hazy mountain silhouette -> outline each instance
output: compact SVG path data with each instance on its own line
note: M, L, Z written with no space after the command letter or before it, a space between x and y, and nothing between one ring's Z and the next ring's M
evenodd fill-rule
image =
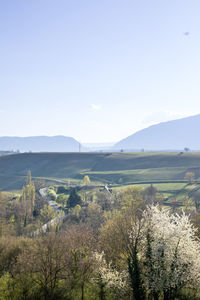
M193 116L171 121L165 122L160 123L149 127L139 131L115 144L114 147L116 149L130 149L159 150L179 150L183 149L187 147L193 150L200 150L200 114Z
M45 136L33 136L31 137L0 137L0 150L14 150L14 151L18 150L22 152L32 151L33 152L78 152L79 150L79 142L75 140L75 139L71 137L59 136L51 136L53 137Z

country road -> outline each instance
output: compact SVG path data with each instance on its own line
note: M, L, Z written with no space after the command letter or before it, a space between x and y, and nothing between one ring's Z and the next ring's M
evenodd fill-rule
M60 212L60 207L56 202L49 199L47 192L48 192L48 188L46 187L41 189L40 188L39 192L42 197L46 200L47 200L49 206L51 206L57 213L58 215Z
M52 225L56 225L60 223L64 220L65 216L65 213L61 214L60 208L57 203L49 199L48 194L47 196L48 188L46 187L39 190L40 195L46 200L47 200L49 206L51 206L58 215L58 216L51 220L46 223L47 224L42 225L42 227L33 233L33 236L36 236L40 234L41 233L45 233Z

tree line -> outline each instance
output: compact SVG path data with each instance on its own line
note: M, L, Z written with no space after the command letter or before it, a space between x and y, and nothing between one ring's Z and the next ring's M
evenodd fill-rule
M52 227L51 231L36 237L32 238L20 231L13 231L12 227L5 229L6 223L1 223L0 252L0 299L5 300L34 300L38 299L51 300L58 299L69 300L109 300L113 299L136 300L153 300L200 299L200 254L199 227L199 212L195 211L189 215L185 212L171 210L163 206L162 197L152 185L144 190L133 187L122 189L111 195L105 191L87 195L81 204L72 205L63 223L59 228ZM11 203L16 201L24 205L23 216L21 223L24 227L32 226L37 218L46 217L50 218L48 204L44 204L35 214L37 196L32 198L33 182L28 175L26 185L19 199L10 201ZM35 183L35 195L37 195L37 186Z

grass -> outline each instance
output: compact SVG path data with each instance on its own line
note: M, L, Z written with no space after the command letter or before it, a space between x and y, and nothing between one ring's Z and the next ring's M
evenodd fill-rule
M82 179L85 174L89 175L90 179L99 183L110 183L116 185L137 184L151 184L149 183L159 184L160 189L166 192L170 190L175 190L182 187L178 184L184 184L184 176L187 171L191 171L195 173L196 178L200 176L200 153L185 153L180 155L180 153L148 152L142 153L27 153L4 156L0 156L0 189L9 190L17 189L21 188L25 181L26 174L30 169L33 177L60 184L65 183L69 177L73 182L77 182ZM169 184L174 184L171 188ZM162 187L160 184L166 185Z
M82 171L81 176L88 175L92 180L96 180L105 181L112 183L129 183L143 181L149 181L147 182L156 181L161 181L184 180L184 175L187 169L186 167L168 167L162 168L156 167L158 168L154 168L125 170L115 171L109 170L111 171L96 171L90 172L92 171L83 172Z
M186 186L186 183L176 183L173 182L169 183L157 183L152 185L158 190L158 192L164 193L168 193L178 191L182 189ZM140 183L142 184L134 184L128 185L128 186L132 187L137 186L142 187L140 188L144 189L150 186L150 184L144 184ZM113 188L117 190L123 188L127 188L127 184L123 186L118 186Z

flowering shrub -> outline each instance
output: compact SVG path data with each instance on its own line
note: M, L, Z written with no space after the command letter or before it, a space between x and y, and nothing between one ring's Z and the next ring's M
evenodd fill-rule
M102 293L105 293L106 290L118 290L122 295L124 291L125 291L127 287L127 283L128 273L125 271L120 272L113 267L112 268L111 263L107 264L103 252L101 253L96 252L95 251L94 256L96 263L96 268L97 266L95 277L93 278L93 282L99 285L100 289L102 289Z
M150 206L144 211L142 219L131 226L133 227L129 234L129 239L130 247L136 249L135 254L135 261L138 260L139 268L140 266L138 275L141 279L141 283L146 294L159 295L164 295L166 299L173 299L173 295L183 287L190 287L194 288L199 286L200 282L200 243L196 236L196 231L189 219L190 218L183 213L181 216L177 214L171 214L169 210L165 208L160 208L157 206ZM135 266L133 263L132 267L134 270ZM136 245L136 239L138 244ZM129 272L131 277L131 272Z

